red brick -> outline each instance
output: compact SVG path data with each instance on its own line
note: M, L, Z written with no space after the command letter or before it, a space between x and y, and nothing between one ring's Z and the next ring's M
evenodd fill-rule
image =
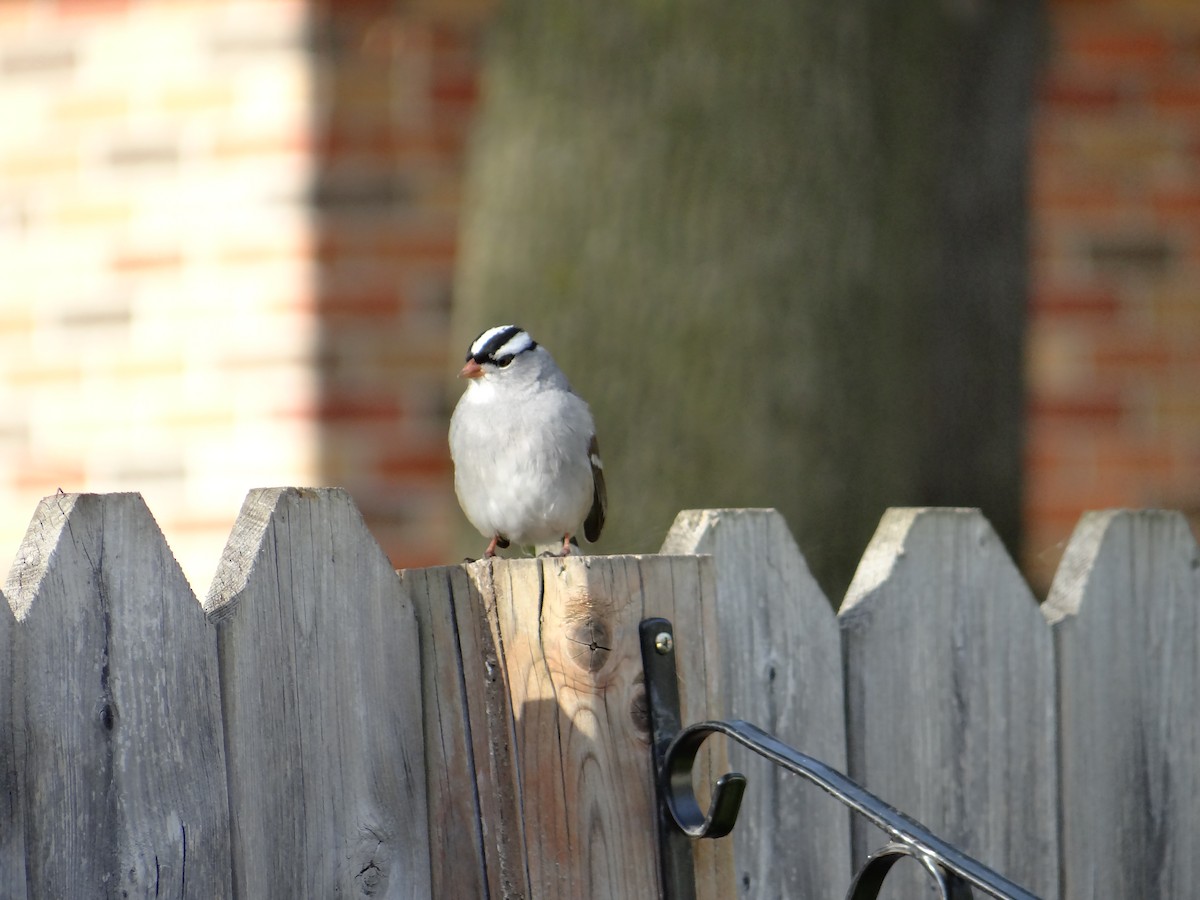
M387 288L366 291L332 290L322 291L319 300L319 312L322 317L364 318L379 321L381 325L388 320L397 318L404 309L405 305L398 291Z
M74 459L59 459L50 464L34 458L25 458L12 475L11 484L19 490L31 491L48 495L60 489L67 492L79 491L87 483L86 467L79 461Z
M1058 32L1059 46L1065 60L1080 63L1105 71L1110 74L1153 71L1170 65L1173 49L1172 42L1163 30L1104 17L1095 24L1080 24Z
M339 423L393 421L400 417L401 411L398 403L394 399L380 397L368 398L360 392L350 394L327 395L321 398L318 404L316 414L321 421Z
M479 81L470 73L463 73L451 76L435 72L434 80L430 92L431 97L437 104L453 104L472 105L477 102L479 95Z
M1200 83L1182 80L1181 76L1176 74L1168 81L1152 89L1147 97L1156 110L1169 114L1200 115Z
M1103 426L1115 426L1120 423L1126 411L1123 403L1115 396L1102 394L1086 397L1040 397L1035 394L1030 400L1029 413L1032 417L1056 420L1061 422L1094 427Z
M128 12L131 4L129 0L58 0L54 5L56 14L66 17L103 16L121 15Z
M1078 494L1065 495L1055 489L1054 483L1044 481L1043 483L1029 482L1026 486L1024 509L1027 520L1038 523L1030 529L1042 536L1042 549L1052 542L1051 538L1066 542L1084 510L1103 508L1101 504L1089 501L1085 496Z
M1036 437L1032 434L1027 437L1023 453L1023 463L1027 478L1031 482L1040 477L1052 477L1054 473L1067 469L1076 464L1076 460L1064 445L1063 441L1043 436Z
M386 479L396 479L411 476L429 477L446 475L452 471L448 450L440 453L397 453L385 455L377 464L377 472Z
M1123 102L1123 94L1117 82L1101 79L1086 79L1070 76L1065 73L1052 71L1039 87L1037 100L1054 111L1055 115L1113 113Z
M177 251L145 252L130 251L116 254L111 261L112 268L119 272L135 272L149 270L178 268L182 263L182 255Z
M212 155L217 158L234 157L275 156L281 155L296 156L307 154L312 151L314 140L305 128L280 133L250 134L224 133L219 135L214 140L211 151Z
M1031 201L1042 215L1096 216L1106 214L1111 217L1123 212L1126 204L1116 186L1110 181L1099 180L1070 184L1054 183L1058 180L1043 178L1035 180Z
M1193 185L1182 186L1169 190L1157 190L1151 195L1149 206L1160 217L1170 220L1182 219L1190 223L1200 221L1200 183Z
M1032 286L1031 307L1037 315L1060 316L1085 316L1091 318L1110 319L1115 317L1121 306L1117 293L1111 287L1098 285L1065 287L1052 285L1043 279Z
M1094 357L1097 367L1101 370L1121 369L1127 371L1131 370L1149 376L1164 370L1172 362L1172 355L1169 347L1161 341L1150 338L1137 339L1114 335L1107 340L1102 340L1094 352Z
M395 7L394 0L318 0L314 5L317 9L316 16L329 16L336 19L340 22L345 22L356 17L390 13Z
M415 233L384 234L379 236L373 245L374 251L386 258L396 260L451 261L455 258L457 250L457 235L451 232L443 233L419 232Z
M314 151L323 161L336 160L349 157L390 158L398 142L398 138L393 129L385 125L376 124L369 126L340 124L335 122L316 139Z

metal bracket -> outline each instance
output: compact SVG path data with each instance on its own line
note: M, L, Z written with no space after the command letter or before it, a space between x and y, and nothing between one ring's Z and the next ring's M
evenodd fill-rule
M739 773L729 773L716 780L708 812L702 812L695 796L692 780L694 762L702 744L711 734L722 734L777 765L812 782L888 834L890 842L871 855L855 875L846 900L875 900L890 869L900 858L911 857L929 873L940 900L960 900L971 897L973 887L1000 900L1037 900L1036 896L971 858L825 763L800 752L753 725L740 720L706 721L683 728L681 724L673 628L666 618L650 618L640 623L640 637L648 703L658 805L660 857L664 900L694 900L696 888L689 838L720 837L729 834L735 825L747 779Z
M650 725L650 739L656 784L656 806L662 900L694 900L696 892L693 856L689 836L676 825L673 815L667 804L669 794L662 783L669 747L681 728L680 703L674 651L674 636L672 624L664 618L650 618L640 622L639 631Z

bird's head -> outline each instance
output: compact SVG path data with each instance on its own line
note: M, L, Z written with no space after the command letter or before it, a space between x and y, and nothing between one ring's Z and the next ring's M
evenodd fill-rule
M538 345L526 331L516 325L499 325L488 329L478 336L469 346L465 364L460 371L459 377L474 379L500 374L536 349Z

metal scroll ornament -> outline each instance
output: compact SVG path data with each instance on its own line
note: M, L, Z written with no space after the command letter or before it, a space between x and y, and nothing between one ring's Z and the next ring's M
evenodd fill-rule
M694 792L692 774L698 752L709 735L720 734L744 746L777 765L813 783L884 831L891 839L869 857L856 874L847 893L847 900L872 900L877 897L893 864L906 857L914 859L928 874L940 898L955 900L973 897L973 889L1004 900L1038 900L1034 895L947 843L918 822L889 805L825 763L800 752L748 722L737 720L700 722L683 728L680 717L673 628L667 619L653 618L641 622L640 634L651 728L651 742L657 779L661 874L664 900L692 900L696 893L691 847L692 838L719 838L733 831L747 780L741 773L729 773L716 780L708 810L701 809Z

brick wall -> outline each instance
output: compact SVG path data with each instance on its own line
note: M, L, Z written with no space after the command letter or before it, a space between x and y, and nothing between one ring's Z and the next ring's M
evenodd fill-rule
M1033 165L1033 286L1029 366L1030 396L1024 565L1039 586L1045 586L1081 510L1117 506L1161 506L1182 509L1195 521L1200 509L1200 5L1192 0L1051 0L1052 35L1036 120Z
M311 237L303 189L310 174L308 111L313 79L306 60L304 4L278 1L252 3L8 2L0 6L0 227L0 564L6 568L39 497L57 490L142 491L189 574L206 583L248 485L312 481L317 474L312 421L314 321L309 268Z
M317 67L314 221L319 267L315 289L321 326L318 351L320 379L317 412L322 479L349 488L377 538L398 565L445 564L458 511L451 492L446 432L455 368L448 349L449 315L467 135L476 103L480 28L491 6L478 0L439 0L435 5L330 0L315 5L315 62Z
M141 491L197 589L204 590L247 488L275 484L346 484L353 492L397 565L444 562L451 511L444 435L446 323L464 135L474 97L476 10L470 2L444 3L437 17L412 4L286 0L11 1L0 4L0 268L0 569L7 568L38 498L56 490Z

